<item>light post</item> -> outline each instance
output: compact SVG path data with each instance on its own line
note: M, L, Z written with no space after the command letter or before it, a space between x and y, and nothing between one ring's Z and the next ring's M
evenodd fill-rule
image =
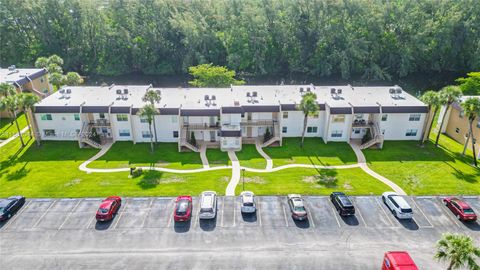
M245 175L245 170L246 169L242 168L242 191L245 191L245 181L244 183Z

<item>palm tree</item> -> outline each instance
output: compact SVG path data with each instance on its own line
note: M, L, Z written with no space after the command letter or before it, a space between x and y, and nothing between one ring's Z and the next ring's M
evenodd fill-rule
M476 263L475 258L480 256L480 248L476 247L473 242L472 238L466 235L454 234L447 233L442 235L442 237L437 243L437 251L435 255L435 258L440 261L445 261L449 262L448 270L458 269L465 266L470 270L476 270L480 269L480 266Z
M316 94L312 92L308 92L303 95L303 96L301 101L298 107L304 114L304 122L302 134L301 147L303 147L304 141L305 132L307 127L308 116L317 113L319 110L319 106L316 100L317 98Z
M422 95L420 99L426 104L428 105L428 112L432 114L432 108L433 110L432 120L429 125L426 121L426 125L428 125L428 127L423 135L422 140L422 145L428 138L432 128L434 120L440 106L440 98L438 93L434 91L430 90L428 91L427 91Z
M159 92L152 90L148 90L145 94L143 98L144 103L145 102L149 102L153 107L155 104L155 103L159 103L161 99L161 96ZM156 126L155 121L155 117L154 115L153 123L154 129L155 143L159 142L158 141L157 138Z
M15 88L10 84L8 83L1 83L0 86L0 96L2 96L6 97L10 95L14 95L16 92Z
M449 111L451 104L458 101L462 95L462 93L461 89L457 86L447 86L443 88L442 89L439 93L440 104L445 106L445 110L443 115L442 118L436 139L435 146L438 146L438 143L440 136L444 123L448 111Z
M477 160L475 150L475 140L473 132L473 123L476 118L480 115L480 99L478 98L468 98L468 99L464 101L461 105L469 121L469 138L471 138L471 142L473 154L473 158L475 167L477 167ZM468 145L468 140L467 143Z
M27 123L27 125L29 128L29 133L31 139L32 137L32 127L28 114L28 112L33 110L35 104L39 102L40 98L36 95L29 93L20 93L19 96L20 104L19 104L25 115Z
M148 104L147 104L139 110L138 115L142 116L142 117L146 118L147 121L149 125L150 138L151 148L152 153L154 150L153 142L152 129L152 123L154 119L155 114L157 114L157 110L154 105Z
M18 110L20 106L20 102L19 95L11 95L1 99L2 104L0 107L1 107L9 111L13 116L14 122L15 122L18 133L22 146L24 148L25 144L23 140L20 128L17 119L17 110Z

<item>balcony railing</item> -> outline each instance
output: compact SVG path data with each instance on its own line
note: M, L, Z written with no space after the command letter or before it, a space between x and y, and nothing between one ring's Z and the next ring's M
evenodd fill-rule
M98 119L95 121L89 121L89 125L93 126L94 127L107 127L111 125L110 122L105 119Z
M193 124L183 123L183 128L185 128L191 130L218 130L220 127L219 123L212 124L204 123L197 123Z
M271 120L245 120L241 122L241 126L272 126L277 123L277 121Z

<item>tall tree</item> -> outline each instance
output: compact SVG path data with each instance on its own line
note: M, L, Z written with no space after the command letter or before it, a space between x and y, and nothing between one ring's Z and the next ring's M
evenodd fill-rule
M20 109L22 109L26 118L27 124L29 128L29 135L31 139L32 137L32 128L31 121L29 118L29 112L32 112L34 105L40 101L40 98L36 95L29 93L22 93L20 94L19 95L19 105Z
M189 72L194 78L194 80L189 82L192 86L199 87L227 87L231 85L241 85L245 83L243 80L235 80L235 71L229 70L225 67L219 66L213 66L213 64L202 64L197 66L189 67Z
M151 151L152 153L154 150L153 142L152 129L152 122L154 119L154 115L158 112L156 108L152 105L151 104L147 104L139 110L138 115L145 118L147 120L149 127Z
M144 103L145 102L149 102L155 109L155 104L158 104L161 100L161 96L159 92L152 90L148 90L145 94L143 98ZM154 134L155 136L155 140L156 144L158 142L157 137L156 127L155 118L155 114L153 117Z
M442 88L440 92L438 93L439 95L440 102L445 108L445 109L439 128L435 143L435 146L438 146L438 142L441 134L445 119L450 109L450 107L454 102L458 102L459 101L461 96L462 96L462 92L460 88L457 86L447 86L443 88Z
M439 108L441 105L439 95L437 92L430 90L424 93L420 98L424 103L428 105L428 111L430 115L428 116L432 119L430 123L425 122L427 126L422 138L422 144L427 140L428 140L431 130L434 121ZM433 108L433 113L432 111Z
M471 237L464 235L447 233L442 235L442 238L438 241L436 245L437 249L435 256L436 259L440 261L446 261L448 264L447 270L451 270L458 269L465 267L470 270L476 270L480 269L480 265L476 262L476 258L480 258L480 248L475 246Z
M475 167L477 167L477 159L475 147L475 143L476 139L474 138L473 127L473 123L476 118L480 116L480 98L468 98L468 99L464 101L461 105L463 110L469 121L469 138L471 139L471 143L473 155L473 158Z
M2 104L0 107L5 109L9 111L13 117L17 130L19 138L23 148L25 145L24 140L23 140L20 127L19 126L17 118L17 110L19 110L20 106L20 101L19 96L17 93L16 95L12 95L2 98L0 101Z
M0 96L6 97L10 95L15 95L16 93L15 89L11 84L7 83L1 83L0 86Z
M480 95L480 72L469 72L471 73L467 73L467 77L465 78L459 78L456 80L459 84L460 88L461 88L463 93L467 95Z
M74 72L69 72L65 75L64 80L65 78L65 84L68 85L74 86L79 85L83 83L83 79L78 73Z
M312 92L308 92L304 94L300 103L298 106L299 110L300 110L304 113L304 117L302 134L301 147L303 147L305 134L307 128L308 116L318 113L319 109L320 109L318 104L316 100L317 98L316 94Z

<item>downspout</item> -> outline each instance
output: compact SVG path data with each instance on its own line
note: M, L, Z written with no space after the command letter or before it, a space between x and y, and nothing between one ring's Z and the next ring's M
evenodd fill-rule
M348 132L347 135L347 142L350 142L352 130L353 120L354 114L354 110L353 106L349 101L348 103L351 107L351 116L352 114L350 121L349 127L347 131Z
M130 107L130 115L129 117L131 129L131 133L133 144L136 144L136 142L134 134L134 130L133 119L132 115L133 103Z

